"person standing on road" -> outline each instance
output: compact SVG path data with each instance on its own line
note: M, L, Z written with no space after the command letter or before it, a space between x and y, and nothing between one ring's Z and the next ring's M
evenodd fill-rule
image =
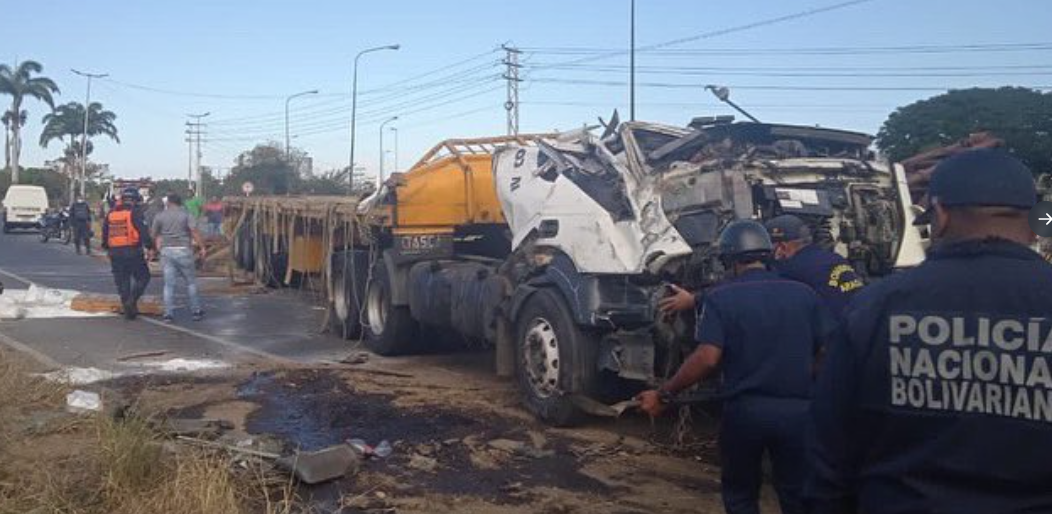
M864 283L851 265L845 258L834 252L823 248L814 242L810 227L801 218L791 215L782 215L769 220L765 225L774 244L774 269L784 277L807 284L815 290L833 314L839 319L852 296L863 287Z
M83 196L77 194L69 210L75 248L78 255L82 254L82 246L87 255L91 255L91 230L92 214L90 205L84 200Z
M144 252L152 253L153 242L140 210L136 206L139 196L135 189L130 188L123 191L120 200L107 215L103 224L102 245L108 252L115 281L125 318L131 320L138 316L138 301L145 292L150 280L150 273Z
M935 168L929 186L929 208L917 221L930 225L933 245L924 264L886 278L860 292L846 310L841 339L832 344L817 382L813 416L813 475L806 488L813 512L885 514L940 512L963 514L1052 512L1052 467L1047 456L1052 452L1052 294L1052 267L1029 247L1036 239L1028 224L1028 212L1037 202L1031 170L1003 150L970 150L945 159Z
M833 331L834 323L814 290L800 282L784 279L765 267L774 247L763 225L750 219L731 222L722 232L719 241L719 251L733 278L698 295L697 316L695 339L699 345L670 380L659 389L644 392L639 395L642 410L653 416L659 415L671 397L703 380L722 367L721 395L724 399L723 419L719 439L722 473L722 499L728 514L758 514L764 452L769 453L773 466L774 482L783 514L804 513L801 494L806 470L805 432L815 359L825 339Z
M163 296L165 313L164 320L170 323L174 318L175 286L180 277L185 281L190 304L191 313L194 321L199 321L204 315L196 282L195 253L192 246L195 242L199 248L200 258L204 258L205 247L199 233L194 227L192 218L184 207L182 198L177 194L172 194L167 197L166 209L154 218L152 232L157 241L161 256L164 273L164 283Z
M213 196L210 200L204 207L205 215L209 229L209 235L213 237L217 237L221 235L221 227L223 216L223 205L218 197Z

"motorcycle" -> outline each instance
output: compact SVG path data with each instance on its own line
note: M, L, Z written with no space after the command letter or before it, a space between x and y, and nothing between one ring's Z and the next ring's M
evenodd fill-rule
M40 239L42 243L46 243L51 239L57 239L67 245L71 243L72 239L72 229L68 212L64 209L58 211L45 214L39 221L40 231Z

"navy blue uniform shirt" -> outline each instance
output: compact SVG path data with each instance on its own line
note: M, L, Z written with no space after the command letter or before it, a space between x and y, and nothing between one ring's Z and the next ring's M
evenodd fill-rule
M813 405L813 476L807 488L817 512L884 514L928 513L993 514L1052 512L1052 267L1026 246L999 239L949 244L932 250L923 265L889 277L861 291L846 310L842 339L833 342L822 368Z
M844 309L855 292L862 288L863 282L848 261L837 253L822 248L813 244L800 249L793 257L775 262L775 268L782 276L808 284L815 290L832 313L839 319L842 315Z
M786 279L771 271L757 269L748 271L740 276L712 288L700 296L695 337L700 344L711 344L722 348L723 396L728 399L743 395L757 395L773 397L806 399L810 397L814 356L833 327L833 321L814 291L803 283Z

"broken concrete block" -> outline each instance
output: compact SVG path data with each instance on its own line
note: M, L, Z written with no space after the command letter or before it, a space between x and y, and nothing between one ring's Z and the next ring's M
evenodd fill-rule
M102 410L102 398L98 393L81 390L76 390L69 393L66 398L67 410L74 413L79 413L98 412Z

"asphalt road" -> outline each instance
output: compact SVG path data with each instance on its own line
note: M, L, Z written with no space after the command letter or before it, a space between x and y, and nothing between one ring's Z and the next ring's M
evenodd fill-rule
M118 317L29 319L15 321L0 321L0 342L30 353L49 367L63 366L90 367L116 371L142 369L123 361L122 357L147 352L164 352L162 359L213 359L231 363L269 361L273 363L314 363L338 360L354 348L352 343L320 332L325 310L309 302L305 294L289 290L272 290L265 294L241 294L228 292L225 277L199 279L204 291L205 321L192 322L186 309L180 310L173 325L146 318L130 322ZM77 256L72 247L53 242L42 245L35 233L0 234L0 279L8 289L24 289L31 282L47 287L110 294L115 292L107 261L101 256ZM146 294L160 296L163 280L155 275Z

